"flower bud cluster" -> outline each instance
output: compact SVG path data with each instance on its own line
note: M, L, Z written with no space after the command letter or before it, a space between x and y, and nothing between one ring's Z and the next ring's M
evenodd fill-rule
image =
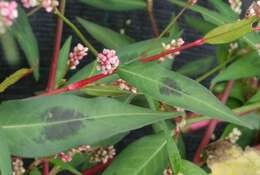
M11 2L5 1L0 1L0 34L4 34L8 27L9 27L13 24L14 20L18 17L17 3L14 1L9 1Z
M120 63L120 61L117 55L115 50L104 49L103 52L98 54L97 61L99 65L97 66L97 70L101 70L103 74L111 74L116 70Z
M230 8L235 12L238 14L241 14L242 10L241 8L242 6L242 1L240 0L228 0L229 4L230 4Z
M16 175L23 175L25 172L24 164L22 159L18 158L14 158L12 161L12 163L13 173L11 174Z
M118 86L119 86L120 89L123 90L131 92L135 94L137 93L137 88L134 87L128 84L125 80L121 79L119 79L114 83Z
M76 69L77 66L83 58L87 55L88 49L88 48L83 46L83 45L79 43L75 48L74 46L73 52L70 53L69 58L68 65L69 63L69 68L72 70Z
M170 44L162 43L162 46L165 51L175 49L180 47L184 44L184 40L181 38L180 38L176 40L172 40ZM162 57L161 56L160 61L163 62L167 59L174 59L178 54L179 56L180 52L175 52L175 53L167 55L168 56Z

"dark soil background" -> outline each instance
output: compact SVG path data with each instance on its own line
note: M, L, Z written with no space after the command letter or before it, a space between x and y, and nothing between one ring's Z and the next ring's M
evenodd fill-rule
M75 24L80 27L78 23L76 22L75 17L79 16L102 25L109 27L118 32L123 28L127 31L125 33L138 41L151 38L153 37L150 21L145 11L115 12L105 11L94 8L81 3L77 0L67 0L66 12L66 16L70 18ZM4 93L0 95L0 100L15 99L24 98L33 95L33 92L44 90L46 87L50 64L52 56L55 28L55 17L51 14L46 13L42 10L30 17L30 20L37 38L40 49L40 66L41 64L40 73L41 77L39 82L35 82L32 76L26 78L16 84L10 88ZM161 31L168 23L173 13L177 14L180 10L179 8L172 5L166 0L155 0L154 13ZM208 46L202 46L184 52L181 56L177 57L176 62L174 66L180 66L191 60L203 58L214 53L214 47ZM21 64L17 66L9 66L6 61L2 57L0 52L1 59L0 64L0 82L7 76L15 71L19 68L26 66L27 64L23 57L21 61ZM195 149L199 143L201 136L201 132L196 134L192 134L185 136L185 140L187 147L188 158L191 159ZM200 37L202 37L196 31L188 27L182 19L179 22L180 27L184 29L183 37L186 42L192 41ZM150 128L139 130L133 133L121 143L124 145L146 133L150 133ZM72 31L65 26L64 29L64 34L63 41L70 35L74 35ZM92 38L88 34L84 32L90 40L97 48L102 49L102 47ZM201 5L212 8L206 0L199 0ZM251 0L243 0L245 8L251 3ZM125 23L129 18L133 22L127 27ZM187 11L184 15L198 15L190 11ZM72 41L76 44L78 41L75 36Z

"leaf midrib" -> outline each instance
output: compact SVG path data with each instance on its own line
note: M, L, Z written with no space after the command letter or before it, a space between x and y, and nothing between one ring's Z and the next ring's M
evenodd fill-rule
M147 160L143 165L142 163L142 165L135 173L135 174L139 174L144 168L145 167L146 167L149 162L150 164L150 162L163 148L166 144L167 142L165 139L164 141L160 147L156 150L155 151Z
M4 125L0 126L3 129L23 128L40 127L56 125L70 123L78 121L91 120L106 118L107 118L111 117L112 118L120 116L125 117L134 115L135 116L145 116L149 117L154 115L155 116L159 115L159 114L159 113L130 113L126 114L119 113L117 114L113 114L97 115L93 117L87 117L75 119L66 120L62 121L58 121L45 123L41 122L42 123L25 124L13 125ZM162 116L164 116L173 115L174 117L173 113L161 113L160 115Z

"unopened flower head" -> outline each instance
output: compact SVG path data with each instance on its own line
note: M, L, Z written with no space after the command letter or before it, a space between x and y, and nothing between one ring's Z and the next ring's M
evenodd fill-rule
M164 170L163 175L173 175L171 168L168 168Z
M163 49L167 51L168 50L170 50L175 49L180 47L184 44L184 40L181 38L180 38L176 40L172 40L170 44L162 43L162 45ZM167 55L168 56L162 57L160 59L161 62L165 61L165 59L174 59L178 54L179 56L180 52L175 52L175 53Z
M229 134L226 139L228 140L232 143L236 143L239 139L242 134L240 130L237 128L233 128L232 132L230 133Z
M12 163L13 173L11 174L16 175L23 175L25 172L24 164L22 159L18 158L14 158L12 161Z
M121 79L119 79L115 82L116 86L117 84L121 90L129 91L135 94L137 93L137 89L134 87L128 84L125 80Z
M25 8L29 8L34 7L40 4L38 0L21 0L22 3Z
M198 0L189 0L189 2L191 5L195 5L196 4Z
M5 33L6 29L11 26L16 18L18 17L17 4L15 1L5 2L7 1L0 1L0 34L1 34Z
M90 145L82 145L76 148L72 148L67 151L67 153L62 152L56 155L57 156L55 157L60 159L64 162L71 162L73 158L74 155L76 154L87 153L91 153L93 150Z
M90 159L91 162L96 162L94 163L103 162L101 163L106 164L108 161L113 159L116 154L116 151L113 146L110 146L106 148L96 148L92 153Z
M117 55L115 50L104 49L103 52L98 54L97 61L99 65L97 66L97 70L101 70L103 74L111 74L116 70L120 63L120 61Z
M260 17L260 1L255 1L257 2L254 1L250 6L247 11L245 16L248 17L255 16Z
M242 6L242 1L240 0L230 0L228 1L230 5L230 8L235 12L239 14L241 14L242 10L241 8Z
M88 48L83 46L83 45L79 43L75 48L74 46L73 52L70 53L69 58L68 65L69 63L69 68L72 70L76 69L77 65L80 63L80 59L81 60L87 55L88 49Z
M59 1L57 0L42 0L40 1L43 8L45 8L46 12L51 12L59 5Z

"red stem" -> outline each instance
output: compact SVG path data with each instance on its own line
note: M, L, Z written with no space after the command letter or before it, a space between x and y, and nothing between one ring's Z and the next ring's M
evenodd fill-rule
M59 18L57 19L56 30L54 48L52 62L50 70L48 83L47 88L47 92L50 92L55 89L56 80L57 64L58 64L59 52L61 45L62 36L63 30L63 21ZM65 3L61 3L59 9L62 14L64 14L65 10Z
M196 151L195 156L193 162L197 164L199 164L201 160L201 158L200 156L204 148L209 144L210 140L211 137L218 123L218 120L211 120L203 138L197 150ZM227 101L231 92L235 82L234 80L230 80L227 85L221 98L221 102L224 104L226 104Z
M150 62L156 60L160 58L176 52L182 51L193 47L203 45L206 41L206 39L202 38L203 39L199 39L191 43L189 43L178 48L173 49L162 52L156 55L150 56L151 57L141 59L141 62L146 63L146 62Z
M43 171L42 175L49 175L49 164L48 160L44 160L43 163Z
M101 73L101 74L96 75L84 80L79 81L71 84L62 88L53 90L49 92L38 95L39 96L46 96L58 94L65 93L63 92L75 91L75 90L83 88L90 84L95 82L106 77L112 75L110 74L105 74Z
M83 175L95 175L102 172L103 171L111 164L112 160L110 160L105 164L101 163L96 165L96 166L93 167L83 172Z

